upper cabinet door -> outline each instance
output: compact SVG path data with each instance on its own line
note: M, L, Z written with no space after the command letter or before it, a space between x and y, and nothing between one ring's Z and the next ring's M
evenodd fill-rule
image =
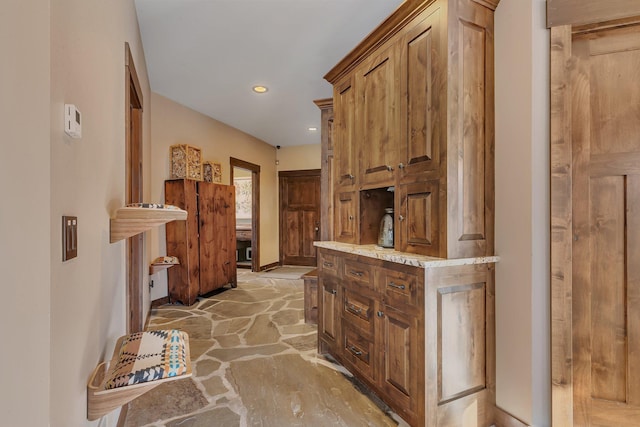
M359 146L360 172L362 179L360 183L361 188L370 188L394 185L394 172L397 163L399 140L399 84L398 61L397 57L399 44L395 43L364 63L356 74L356 84L358 92L358 102L356 106L357 117L361 120L357 128L356 138Z
M432 179L438 176L441 161L440 156L446 154L443 147L446 136L446 54L446 46L442 45L445 39L441 33L443 27L440 22L441 9L429 10L424 19L419 22L401 38L400 66L401 74L400 80L402 105L400 115L402 119L398 169L400 179L404 182L415 182L416 178Z
M334 116L335 126L334 135L335 139L334 144L334 162L335 168L334 183L340 187L349 189L355 186L356 180L355 153L355 88L353 84L353 78L350 74L345 80L334 86Z

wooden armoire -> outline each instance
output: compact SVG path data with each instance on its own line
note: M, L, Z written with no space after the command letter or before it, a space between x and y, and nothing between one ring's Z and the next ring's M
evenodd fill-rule
M235 217L235 190L234 186L183 179L165 180L165 203L176 206L189 212L187 221L175 221L166 225L166 240L167 254L178 257L180 264L168 270L168 294L170 302L178 302L188 305L195 303L198 296L203 295L229 284L234 288L237 284L236 262Z

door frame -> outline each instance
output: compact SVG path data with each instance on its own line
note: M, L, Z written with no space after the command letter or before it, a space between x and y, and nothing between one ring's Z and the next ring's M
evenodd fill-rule
M551 178L550 182L551 202L551 244L550 251L551 273L551 387L552 425L563 426L573 425L574 400L573 395L573 373L574 365L572 320L573 312L572 274L573 250L573 222L572 115L572 42L574 34L618 27L640 22L640 9L631 7L630 2L618 1L602 10L599 0L581 0L581 14L575 14L575 8L571 8L572 0L551 0L547 2L548 8L547 22L551 32L550 47L550 88L551 102L550 116Z
M234 167L250 170L251 172L252 184L252 218L251 222L252 226L252 236L251 240L252 252L252 266L251 271L256 272L260 271L260 251L259 247L260 241L260 172L260 166L246 161L231 157L230 158L230 185L234 185Z
M142 91L129 45L125 41L125 169L126 203L143 202L143 181L142 128L143 99ZM140 332L144 328L143 300L143 280L144 234L140 233L127 239L126 243L127 297L127 333Z
M321 185L322 183L321 169L309 169L307 170L283 171L278 171L278 183L279 193L278 191L279 205L279 264L283 266L284 260L284 231L287 229L284 226L284 216L283 185L283 178L308 177L318 177ZM317 206L318 212L318 227L322 227L321 218L322 214L321 207L322 195ZM321 239L322 230L320 229L318 234L318 238Z

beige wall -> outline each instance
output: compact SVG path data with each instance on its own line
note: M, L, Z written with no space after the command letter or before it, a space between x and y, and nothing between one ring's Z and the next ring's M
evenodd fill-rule
M174 144L190 144L201 148L204 160L222 163L223 183L228 184L230 176L230 157L246 161L260 166L260 261L261 267L279 260L278 237L277 176L275 161L275 147L225 124L197 112L156 93L152 93L152 140L151 171L152 187L151 200L159 202L164 201L164 180L170 178L169 159L169 147ZM166 271L153 275L154 285L151 296L153 300L167 295ZM152 257L165 255L165 241L164 226L152 234Z
M97 425L86 421L86 381L98 362L110 357L116 338L126 332L125 241L109 244L109 219L113 212L125 203L125 90L125 42L129 42L142 88L144 109L143 132L144 195L150 195L150 91L133 1L88 2L81 0L58 0L50 3L51 25L51 104L50 108L51 182L50 250L51 254L51 410L50 425L56 427ZM61 258L61 215L78 215L78 258L62 263ZM63 133L63 103L74 103L82 113L82 139L72 140ZM102 425L114 425L119 411L113 411ZM144 307L149 305L148 286L143 283Z
M497 404L506 411L535 426L550 426L549 267L549 115L549 36L545 26L545 0L502 0L495 14L496 84L496 252L502 258L496 268L497 378Z
M278 164L278 171L287 171L298 170L317 169L321 169L321 146L319 142L318 144L312 144L284 147L278 150L277 154Z
M2 200L0 210L0 265L3 302L0 312L0 322L3 326L0 363L3 368L0 383L0 424L8 426L48 426L50 412L49 397L50 313L49 300L51 291L49 238L50 232L49 99L50 81L48 0L10 0L3 2L0 17L0 50L2 57L0 64L0 150L0 181Z

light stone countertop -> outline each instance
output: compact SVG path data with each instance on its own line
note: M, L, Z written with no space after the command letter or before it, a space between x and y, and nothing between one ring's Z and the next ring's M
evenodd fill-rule
M407 253L381 247L373 244L367 245L357 245L332 241L315 241L314 246L346 253L354 254L396 263L418 267L427 268L442 267L463 265L495 263L499 261L499 256L491 256L453 259L449 259L426 256Z

